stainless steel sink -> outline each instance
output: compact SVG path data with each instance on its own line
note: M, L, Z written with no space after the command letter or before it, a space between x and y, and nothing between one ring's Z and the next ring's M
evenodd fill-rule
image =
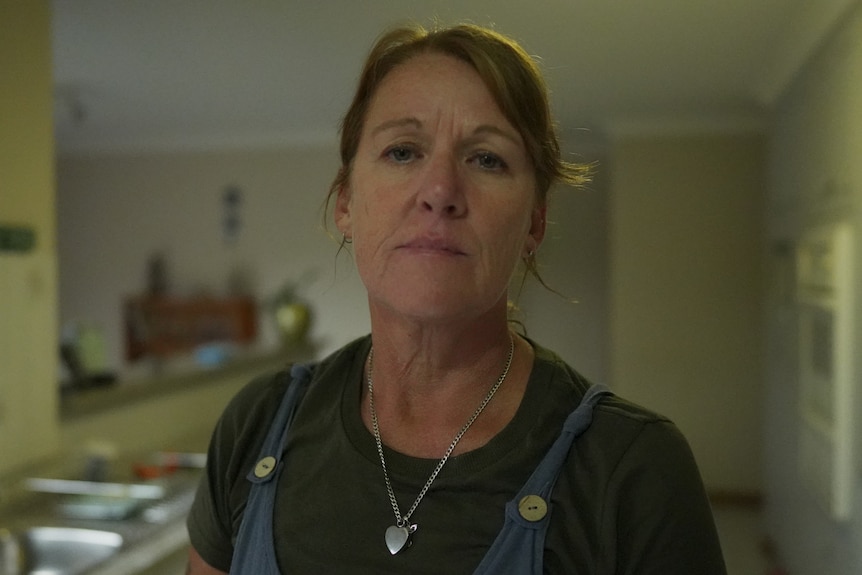
M200 474L199 470L181 470L156 481L132 483L104 483L50 479L26 479L22 484L28 491L0 512L0 575L87 575L118 570L128 574L157 561L164 555L187 544L184 520L192 501Z
M82 575L109 558L119 551L123 543L123 537L117 533L109 531L64 527L32 527L18 535L20 570L21 575Z

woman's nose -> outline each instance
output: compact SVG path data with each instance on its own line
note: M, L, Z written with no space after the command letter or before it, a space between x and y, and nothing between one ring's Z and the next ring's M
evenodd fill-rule
M452 217L459 217L466 212L466 200L463 187L462 176L459 171L457 161L450 157L439 157L427 163L419 189L417 199L422 209L441 215Z

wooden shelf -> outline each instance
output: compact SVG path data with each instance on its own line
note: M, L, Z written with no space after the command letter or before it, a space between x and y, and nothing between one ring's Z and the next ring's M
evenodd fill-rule
M204 344L218 342L245 344L253 342L257 336L257 307L253 298L239 297L222 299L208 298L193 298L185 299L158 297L133 297L126 300L124 306L126 345L126 359L133 361L149 356L164 357L187 353Z

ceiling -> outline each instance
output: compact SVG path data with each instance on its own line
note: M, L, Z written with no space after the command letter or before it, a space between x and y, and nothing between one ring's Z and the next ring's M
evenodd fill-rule
M552 91L553 106L562 129L604 138L615 130L694 125L721 128L759 125L776 96L852 0L821 0L815 11L806 0L470 0L114 0L52 0L56 135L59 153L112 150L155 150L284 144L304 145L333 142L364 56L376 36L388 25L410 20L424 24L466 21L492 26L520 41L530 53L539 56Z

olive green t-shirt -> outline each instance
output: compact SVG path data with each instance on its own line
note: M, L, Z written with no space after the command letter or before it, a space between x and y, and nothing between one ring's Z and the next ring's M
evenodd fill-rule
M554 354L534 344L536 358L524 398L513 420L484 447L450 458L410 519L418 525L411 547L393 557L383 541L386 528L395 523L373 435L365 428L359 412L363 366L371 343L368 337L355 341L320 363L290 429L274 513L275 549L283 574L472 574L503 525L505 503L514 497L557 437L567 416L578 404L590 384ZM709 505L691 450L675 426L666 419L614 396L597 405L591 426L575 443L553 492L544 559L546 574L600 574L723 575L725 571ZM237 395L224 412L212 437L207 469L188 520L191 543L208 564L227 572L251 484L244 478L253 466L290 377L286 372L256 379ZM410 507L439 460L413 458L384 448L388 471L402 514Z

